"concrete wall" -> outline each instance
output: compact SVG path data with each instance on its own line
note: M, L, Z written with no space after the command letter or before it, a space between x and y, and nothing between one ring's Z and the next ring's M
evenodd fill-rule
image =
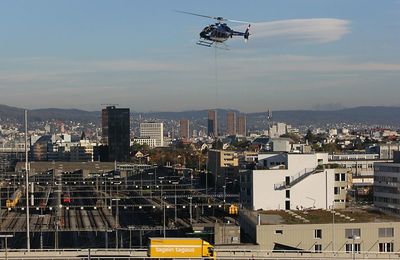
M234 225L236 224L230 224L224 223L222 224L215 224L214 229L214 242L216 245L219 244L227 245L228 244L240 244L240 226Z
M284 185L286 178L293 180L306 173L311 171L321 164L328 162L328 154L295 154L282 153L278 154L260 154L259 158L264 166L271 168L268 170L253 170L249 179L251 182L251 193L252 209L256 210L259 209L286 209L286 201L290 201L290 209L303 208L327 208L331 207L334 199L334 170L329 169L316 173L310 175L289 188L285 189L278 189L278 185ZM277 169L278 167L273 168L279 160L285 163L286 169Z
M332 206L334 198L333 188L334 186L334 170L329 169L319 173L310 175L299 183L290 188L290 203L291 209L302 208L321 208L328 209Z
M288 189L276 190L275 187L276 184L285 182L285 177L290 176L293 171L287 170L254 170L252 173L252 184L253 208L254 210L261 209L267 210L272 209L285 209L285 205L286 201L290 201L290 209L302 208L330 208L334 199L334 169L329 169L321 172L310 175L295 185ZM286 198L286 190L289 190L290 198Z

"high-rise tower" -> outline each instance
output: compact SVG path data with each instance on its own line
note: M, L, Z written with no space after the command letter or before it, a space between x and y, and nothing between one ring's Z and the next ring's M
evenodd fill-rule
M237 126L237 134L242 136L246 136L247 134L247 128L246 115L240 115L239 117L238 115Z
M117 108L114 106L109 106L102 110L102 140L103 144L107 145L108 155L108 161L129 161L130 134L130 112L129 108Z
M208 113L208 136L215 137L219 136L218 135L217 115L217 111L215 110L209 110Z
M228 111L230 112L227 112L227 134L230 135L236 135L237 130L236 127L236 113L232 111Z
M183 120L180 120L180 125L179 132L180 138L186 139L190 137L190 126L189 128L190 123L189 120L185 119L181 119Z

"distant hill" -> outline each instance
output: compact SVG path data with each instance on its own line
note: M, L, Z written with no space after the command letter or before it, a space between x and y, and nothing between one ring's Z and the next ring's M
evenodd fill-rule
M278 111L273 111L273 120L290 123L295 125L302 124L313 124L318 123L322 124L331 123L360 123L367 124L390 125L400 125L400 120L399 116L400 111L400 107L386 107L378 106L374 107L370 106L359 107L343 109L331 111L300 110ZM261 113L254 113L248 114L248 119L257 121L262 118L266 118L266 112Z
M400 107L366 106L329 111L303 110L273 111L273 121L277 121L284 122L295 125L337 123L355 123L385 125L389 125L396 126L400 125ZM75 109L68 109L49 108L45 109L39 109L29 110L29 121L36 122L51 120L91 122L100 123L101 111L87 111ZM194 111L171 112L151 112L143 113L133 112L132 115L137 118L140 115L145 118L150 118L168 120L188 119L192 121L206 124L207 114L208 110L192 110ZM23 109L4 105L0 105L0 122L6 120L23 122ZM247 116L249 126L256 127L266 121L266 112L248 113ZM218 109L218 114L221 125L224 125L226 121L226 113L233 110Z
M95 122L99 120L101 116L100 111L91 112L75 109L67 109L49 108L44 109L38 109L28 110L29 121L34 122L38 122L50 120L71 121L91 122ZM0 105L0 122L4 120L14 121L18 121L23 122L24 118L24 109L22 108L12 107L4 105Z

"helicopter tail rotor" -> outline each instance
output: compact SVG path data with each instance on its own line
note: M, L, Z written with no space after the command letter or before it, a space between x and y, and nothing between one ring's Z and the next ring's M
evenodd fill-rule
M250 34L249 32L250 26L250 24L249 24L244 34L244 38L246 43L248 39Z

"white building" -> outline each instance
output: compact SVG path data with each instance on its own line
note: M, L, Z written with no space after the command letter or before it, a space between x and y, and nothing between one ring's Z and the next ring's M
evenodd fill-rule
M160 147L164 146L163 124L164 123L149 122L145 122L147 123L141 123L140 126L140 137L142 138L155 139L155 147Z
M289 133L287 132L291 132L291 125L288 125L284 123L278 123L280 122L273 124L265 134L269 135L271 137L281 137L279 136Z
M291 209L314 208L321 208L326 209L331 208L334 203L335 208L344 207L346 198L348 177L345 169L325 169L323 165L328 163L328 153L304 154L282 153L270 153L268 154L259 154L258 158L259 162L257 169L249 171L241 175L241 195L242 203L248 208L255 210L261 209L268 210Z
M150 148L154 148L157 147L157 140L153 138L147 137L136 137L138 138L134 138L133 142L136 143L140 144L141 145L147 144Z

